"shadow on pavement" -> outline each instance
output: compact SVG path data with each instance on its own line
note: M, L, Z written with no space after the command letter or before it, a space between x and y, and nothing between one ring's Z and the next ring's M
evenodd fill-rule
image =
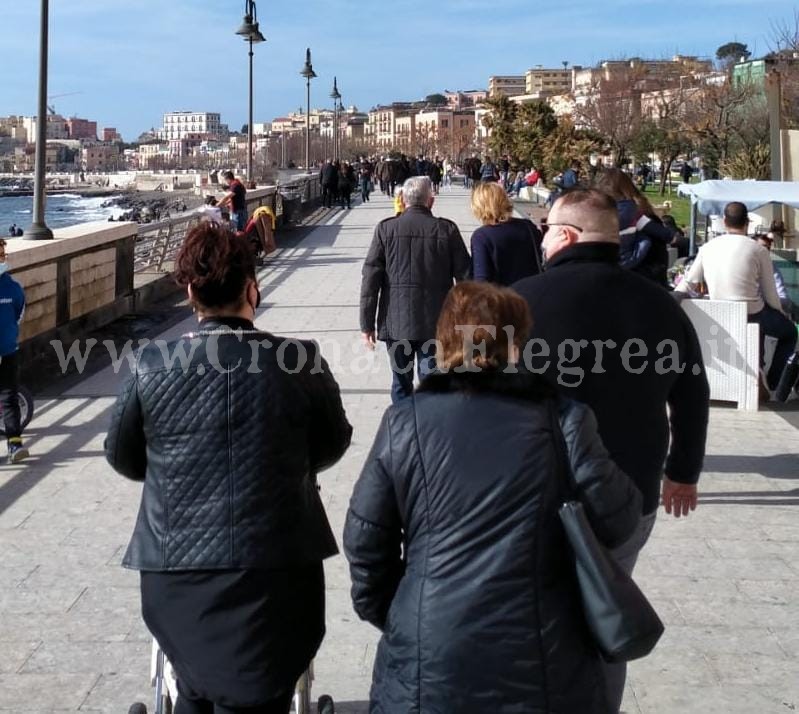
M799 454L792 453L764 456L728 455L709 455L705 456L703 471L715 473L748 473L759 474L768 478L783 479L799 479Z

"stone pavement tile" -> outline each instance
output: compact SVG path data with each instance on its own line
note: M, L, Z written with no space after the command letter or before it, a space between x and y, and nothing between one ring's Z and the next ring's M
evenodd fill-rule
M717 556L725 558L741 558L755 550L760 554L781 559L788 564L799 557L796 543L789 541L767 540L735 540L721 539L710 537L706 542Z
M720 654L710 653L706 657L723 684L749 685L759 687L771 687L778 692L791 680L796 687L796 669L795 662L783 657L771 657L747 652L744 658L739 654Z
M125 714L132 703L138 701L147 704L148 711L152 712L153 691L149 684L149 655L138 673L131 673L103 674L97 677L79 711L100 712L107 714Z
M4 641L0 640L0 675L15 673L19 671L33 654L42 644L40 640L15 641L11 640Z
M677 686L705 686L717 684L721 681L717 674L705 657L700 653L687 651L677 658L667 651L660 651L656 648L654 652L645 658L629 663L628 668L628 680L635 691L639 683L656 681L666 683L671 683Z
M772 603L783 605L795 604L799 603L799 592L797 592L797 579L788 580L750 580L744 579L736 581L737 589L748 598L754 601Z
M735 655L743 653L786 659L786 653L774 633L765 625L754 627L742 627L733 622L722 625L712 626L680 625L672 624L666 627L663 637L658 643L653 656L681 656L684 652Z
M780 646L789 658L799 662L799 622L794 622L793 624L782 627L777 627L773 628L774 635Z
M77 711L98 679L96 674L74 674L56 673L49 674L0 675L0 711L7 710L16 714L27 710L50 711Z
M104 642L90 641L86 642L57 640L49 639L38 647L17 671L22 674L35 673L53 673L60 672L68 674L93 673L115 673L121 668L126 669L133 662L148 662L150 655L149 643L130 641Z
M795 577L794 573L782 559L771 557L722 558L697 556L693 558L686 557L675 559L664 557L658 559L642 558L635 571L637 576L660 575L668 575L704 578L734 578L743 576L755 580L765 580Z
M3 612L3 616L0 620L0 642L12 640L16 641L29 639L44 640L61 640L99 642L125 641L134 630L134 623L141 619L137 610L130 609L126 612L97 612L89 615L72 611L65 613L29 613L21 616L17 613Z
M736 582L728 578L692 577L660 575L646 575L636 572L636 580L638 584L649 598L673 598L682 601L692 599L704 599L710 595L722 598L732 598L741 596L741 592L736 586Z
M637 684L634 688L636 700L643 714L784 714L795 710L799 701L795 691L788 690L786 694L777 693L770 687L759 687L724 684L705 686L683 686L678 683L662 683L655 679L644 683Z
M732 622L741 627L752 627L764 624L777 628L794 625L796 618L796 612L791 609L777 604L753 602L743 597L735 599L729 599L709 597L704 600L682 600L678 603L679 609L687 624L703 626L720 626Z
M73 606L82 595L84 588L80 585L68 586L65 582L62 587L39 590L30 590L23 588L0 588L0 611L7 617L17 618L21 616L35 614L64 614Z

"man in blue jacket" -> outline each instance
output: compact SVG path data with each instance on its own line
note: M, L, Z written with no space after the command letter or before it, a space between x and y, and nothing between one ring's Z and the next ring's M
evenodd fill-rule
M19 283L12 278L8 272L9 267L6 261L6 241L0 239L0 404L3 410L4 425L8 446L8 463L17 463L28 456L29 452L23 445L21 437L20 411L18 399L19 373L18 350L19 323L24 312L25 300L24 292Z

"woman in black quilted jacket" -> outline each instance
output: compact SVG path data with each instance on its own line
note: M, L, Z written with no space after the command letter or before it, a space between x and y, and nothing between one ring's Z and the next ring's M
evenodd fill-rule
M633 533L641 512L641 494L609 458L597 434L596 420L588 407L556 396L549 384L515 364L532 322L525 302L512 291L485 283L456 284L447 297L437 327L439 371L426 378L414 396L388 409L353 494L345 525L344 546L351 570L353 604L358 615L383 631L374 665L370 712L374 714L470 714L474 712L545 714L608 714L609 708L600 658L585 628L571 554L556 513L569 488L556 471L556 423L563 432L577 493L600 540L612 548ZM484 350L472 350L463 333Z
M282 338L257 329L253 323L260 298L251 250L246 240L213 224L203 223L188 234L176 261L176 277L186 288L199 320L198 329L169 344L156 342L141 350L133 376L125 382L113 413L106 443L107 460L122 475L144 483L136 527L122 565L141 571L142 616L176 671L179 694L175 714L209 712L287 714L297 681L317 651L325 632L323 560L338 552L316 486L316 474L335 463L347 449L352 431L342 406L338 387L315 343Z

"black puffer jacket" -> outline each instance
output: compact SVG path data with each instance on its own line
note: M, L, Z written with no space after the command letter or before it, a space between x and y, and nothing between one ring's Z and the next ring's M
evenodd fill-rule
M130 479L145 481L137 524L122 564L128 567L151 571L282 568L315 564L338 552L315 483L315 474L338 460L348 447L352 431L342 406L338 387L315 343L290 340L255 330L248 320L203 320L198 332L166 345L151 344L141 352L134 375L125 383L116 405L106 441L106 455L113 468ZM186 360L164 358L183 354Z
M551 425L559 415L579 493L599 539L611 546L622 542L633 532L641 512L641 496L628 478L610 461L597 435L595 421L589 408L568 400L554 401L552 389L537 376L526 374L453 373L428 377L416 395L387 410L351 500L344 533L344 548L351 568L353 604L358 615L383 630L374 666L371 711L375 714L471 714L477 712L546 714L607 714L601 663L585 631L571 556L556 512L565 491L555 472L556 454Z
M360 307L361 311L361 331L366 332L374 331L377 320L377 335L380 340L426 340L434 337L438 317L445 298L454 281L465 280L470 272L470 260L468 252L456 224L445 218L434 217L429 209L418 205L405 210L400 216L387 219L379 223L363 267Z

